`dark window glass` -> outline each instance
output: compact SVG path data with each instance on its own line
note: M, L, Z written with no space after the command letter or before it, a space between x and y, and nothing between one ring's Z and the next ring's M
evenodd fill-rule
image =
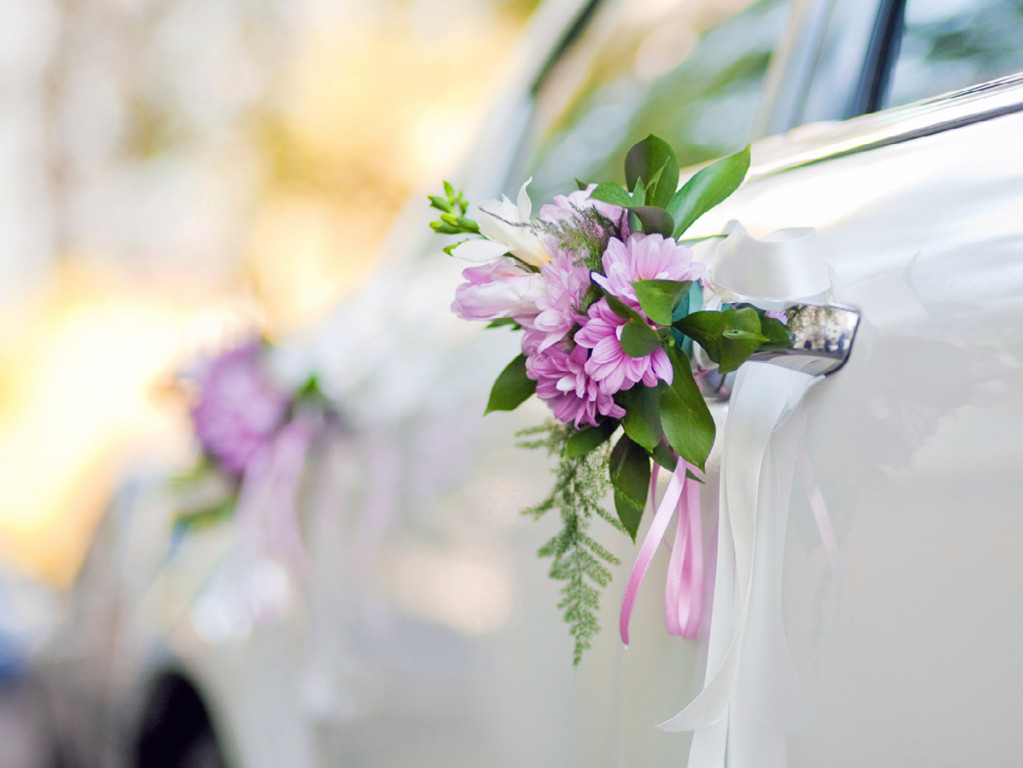
M548 199L552 194L575 189L573 179L622 181L622 161L629 146L652 132L664 138L677 149L682 166L695 164L736 151L749 141L767 67L786 20L787 0L699 3L674 0L629 0L607 3L577 43L565 55L542 84L537 95L537 113L517 176L533 176L532 199Z
M980 83L1023 70L1023 0L907 0L905 12L905 29L891 79L885 106L896 106Z

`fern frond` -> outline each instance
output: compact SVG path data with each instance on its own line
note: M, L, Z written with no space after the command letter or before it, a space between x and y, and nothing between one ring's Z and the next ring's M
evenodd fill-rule
M620 522L603 508L603 501L609 490L607 467L609 448L605 445L580 458L564 459L564 444L573 430L569 425L550 423L540 429L524 430L519 436L547 433L545 437L521 444L530 447L543 447L560 459L554 471L556 479L550 494L538 504L523 511L537 519L553 509L559 509L562 528L538 550L539 557L552 559L549 576L564 583L561 590L562 598L558 604L574 640L573 662L577 665L599 629L597 618L600 590L611 582L612 574L610 566L618 566L619 560L586 532L592 516L600 516L618 530L625 530Z

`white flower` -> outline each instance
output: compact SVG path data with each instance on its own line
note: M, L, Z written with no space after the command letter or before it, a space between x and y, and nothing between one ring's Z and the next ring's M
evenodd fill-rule
M543 239L530 219L532 205L526 190L531 178L522 185L518 195L517 205L503 195L501 200L489 200L478 204L475 217L481 233L488 239L467 240L455 249L455 253L461 258L478 263L491 261L509 252L524 263L537 267L550 261Z

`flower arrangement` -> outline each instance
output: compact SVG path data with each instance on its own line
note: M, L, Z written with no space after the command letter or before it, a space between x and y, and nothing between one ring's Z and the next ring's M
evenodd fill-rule
M625 186L609 182L585 185L542 206L535 218L525 182L515 203L507 199L486 201L473 207L449 184L429 202L441 215L430 225L438 234L467 235L444 251L478 264L465 269L451 309L461 317L521 332L521 353L502 371L493 385L486 411L513 410L534 394L550 406L554 421L526 433L528 447L545 447L558 457L555 486L547 498L528 512L538 517L555 508L561 512L562 530L539 551L552 559L551 577L564 581L560 606L574 638L576 664L596 632L599 589L609 584L614 556L588 533L589 520L598 515L635 540L659 466L673 475L651 528L663 535L673 509L679 510L679 530L669 569L668 630L692 637L699 622L698 570L703 546L698 544L698 485L715 438L715 423L696 381L707 370L693 367L694 344L721 373L733 371L762 345L786 346L791 341L782 317L751 306L721 304L717 309L704 309L704 293L710 288L705 265L695 260L684 233L702 215L737 190L749 167L749 148L707 166L679 188L679 163L671 146L653 134L629 149L625 159ZM627 588L620 630L626 643L632 600L660 537L644 545ZM613 490L614 515L604 509L604 497Z
M298 563L303 555L296 520L296 500L306 455L328 421L330 409L314 375L307 378L300 386L290 385L273 372L270 360L274 347L264 340L251 340L226 349L205 363L195 375L197 390L190 410L193 427L202 455L193 468L180 482L194 489L214 487L213 494L199 492L200 502L178 517L177 524L184 528L215 522L233 514L250 519L262 539L279 554Z

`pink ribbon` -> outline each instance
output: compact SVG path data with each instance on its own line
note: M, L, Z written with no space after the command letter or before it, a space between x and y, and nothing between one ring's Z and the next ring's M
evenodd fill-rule
M322 414L305 411L298 414L280 429L269 444L256 455L246 468L238 501L238 517L248 525L253 533L257 550L272 551L284 558L296 569L305 569L306 556L298 519L298 493L307 456L312 443L322 426Z
M669 633L691 639L697 636L702 615L703 580L704 572L699 485L696 481L687 479L686 471L695 472L695 468L679 458L665 494L657 508L634 564L626 587L620 614L620 634L624 645L629 645L629 623L636 595L660 542L664 539L672 514L676 512L676 532L669 563L665 596L665 614ZM655 464L651 479L651 503L655 504L657 469Z

